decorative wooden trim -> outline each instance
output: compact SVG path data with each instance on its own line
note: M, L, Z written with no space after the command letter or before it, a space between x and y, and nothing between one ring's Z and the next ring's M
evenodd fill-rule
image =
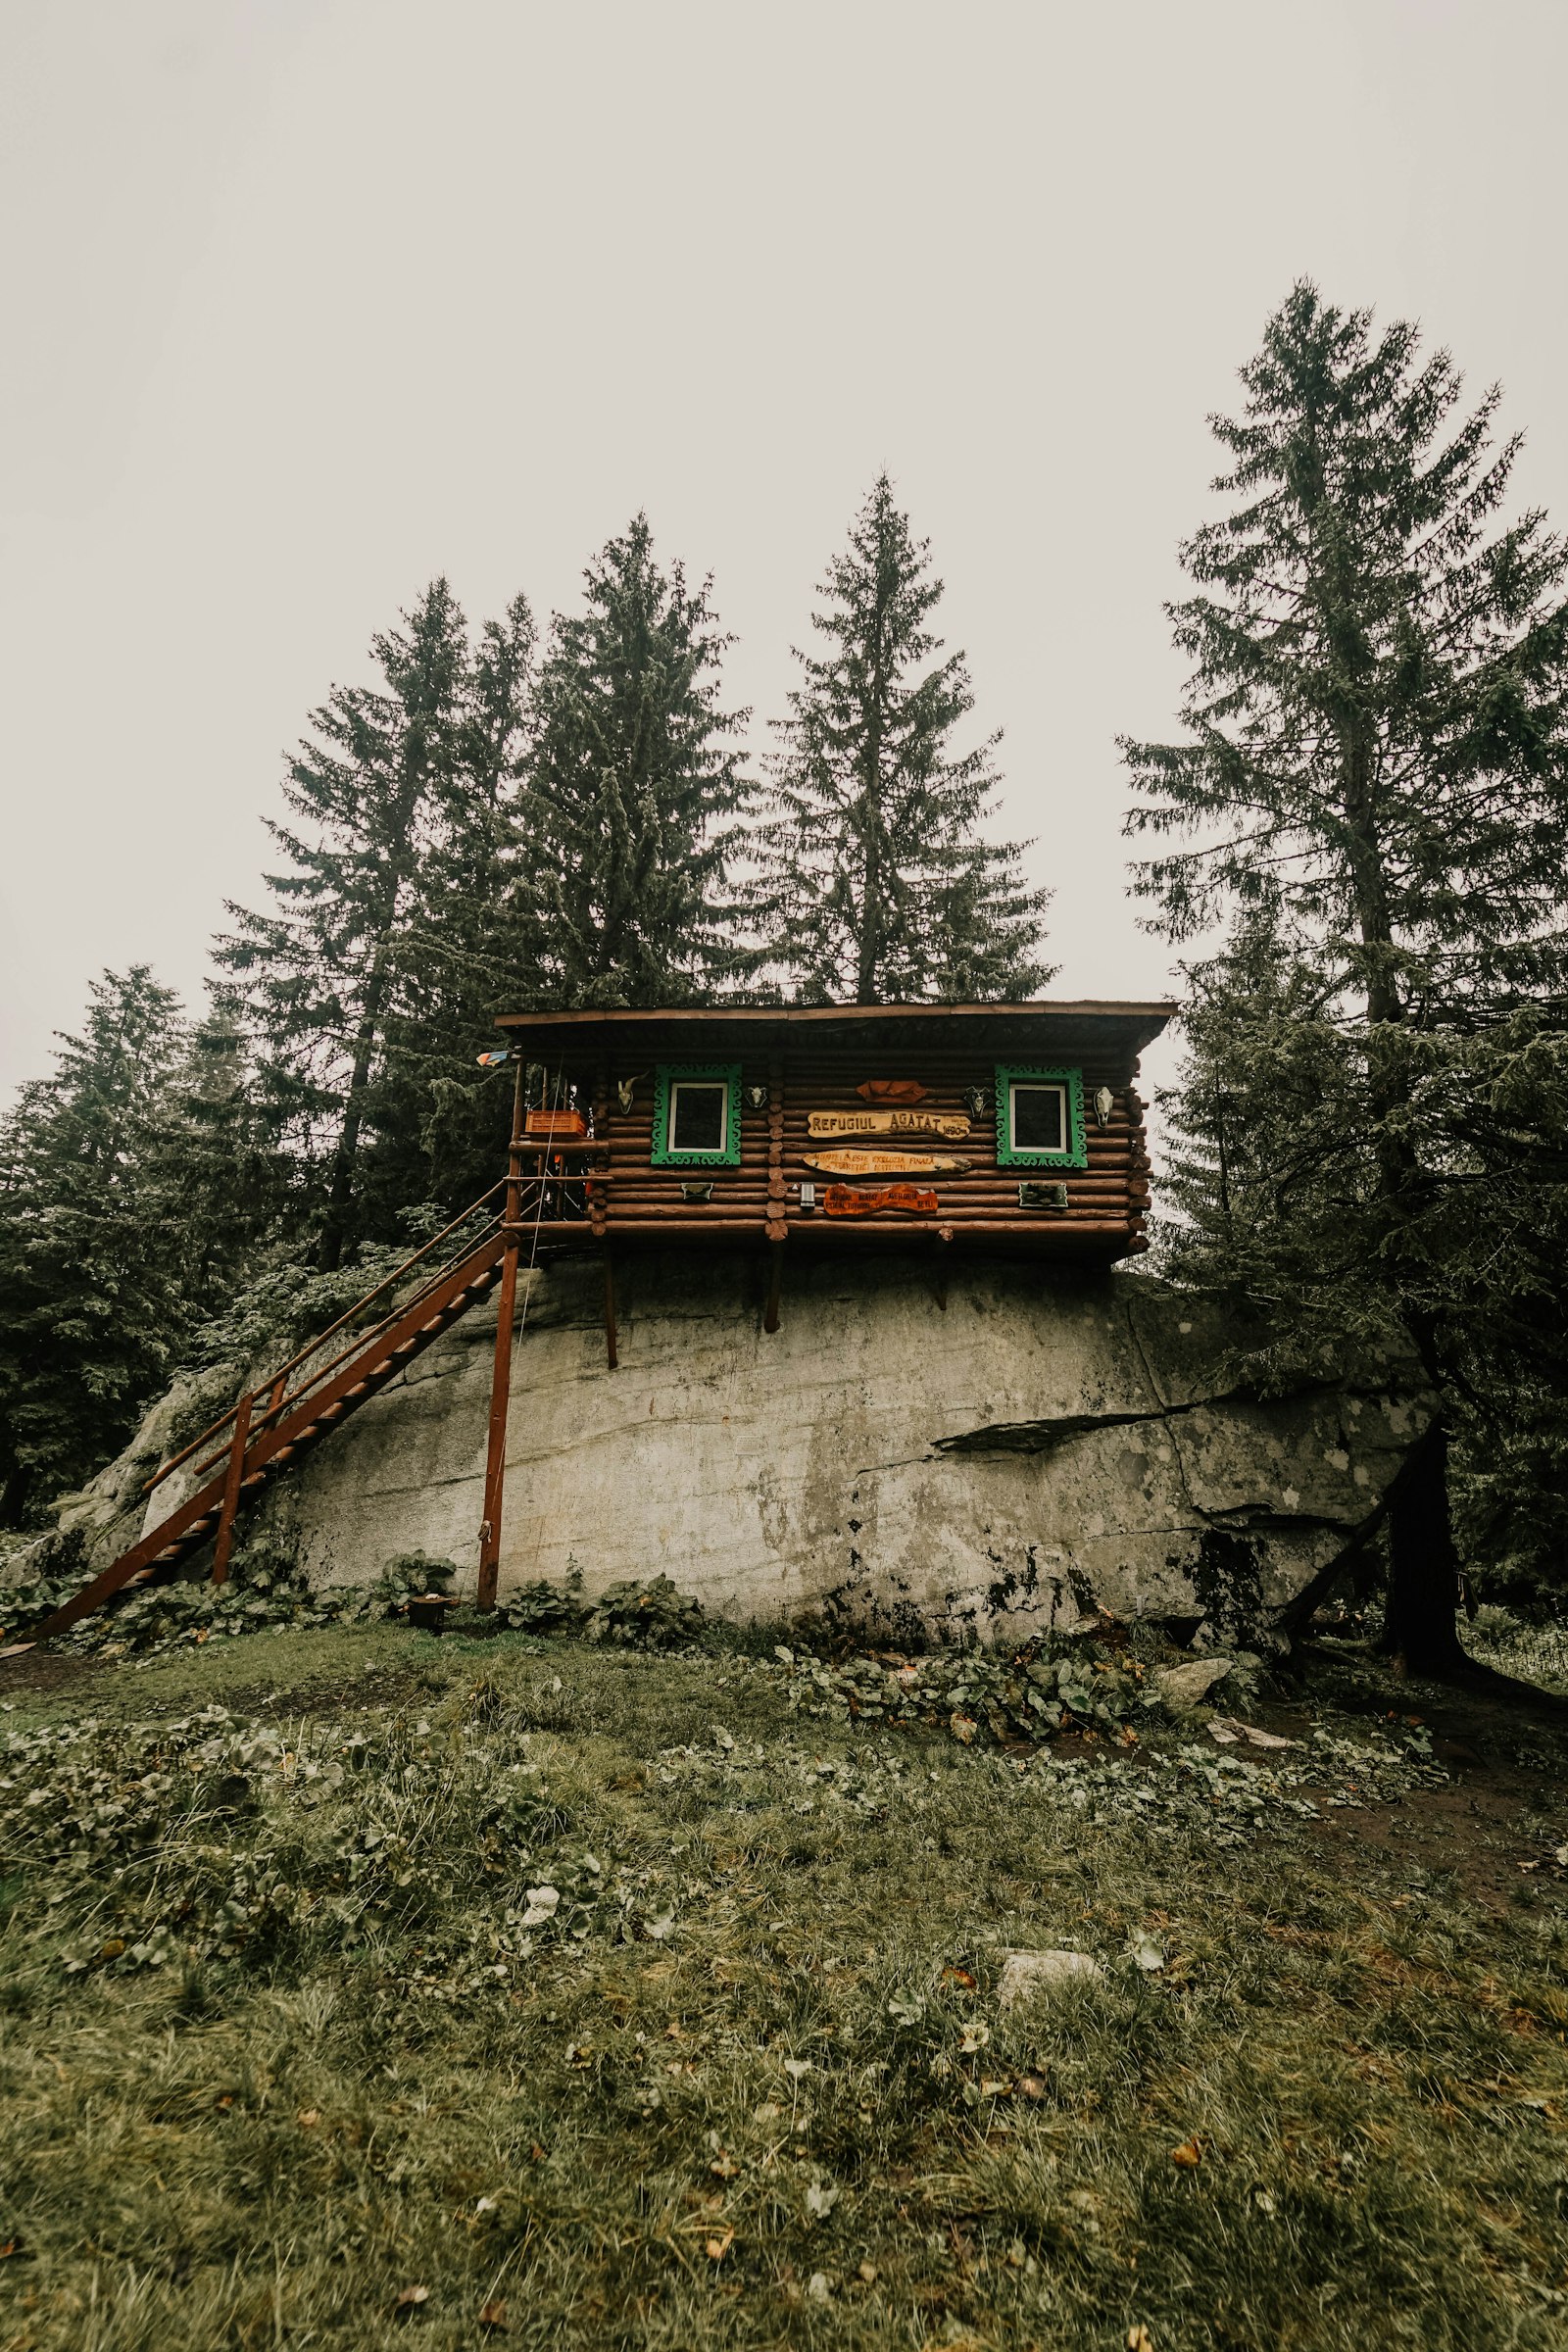
M609 1143L611 1077L608 1062L601 1060L595 1071L593 1110L593 1134L604 1154L596 1182L594 1174L589 1174L586 1189L590 1227L596 1239L605 1240L610 1200L609 1169Z
M662 1063L656 1065L650 1162L653 1167L699 1168L736 1167L741 1162L741 1063ZM684 1081L727 1084L728 1100L724 1147L716 1151L675 1152L668 1147L672 1088Z
M1082 1070L1076 1067L1047 1068L998 1064L995 1070L996 1102L996 1156L999 1167L1087 1169L1089 1162L1085 1131L1085 1114ZM1014 1084L1061 1085L1065 1093L1068 1131L1067 1150L1054 1152L1016 1149L1010 1144L1011 1118L1010 1090Z
M784 1065L782 1057L775 1054L768 1063L769 1103L768 1114L767 1200L765 1232L769 1244L777 1245L785 1240L788 1230L786 1219L787 1201L783 1169L785 1102L784 1098Z

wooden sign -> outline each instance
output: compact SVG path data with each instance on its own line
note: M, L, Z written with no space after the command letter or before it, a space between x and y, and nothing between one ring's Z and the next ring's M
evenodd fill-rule
M865 1216L894 1210L917 1214L935 1213L939 1204L936 1193L906 1184L896 1184L871 1190L833 1183L824 1189L823 1207L829 1217Z
M912 1104L924 1100L926 1089L917 1081L906 1078L865 1080L856 1087L856 1093L866 1102Z
M805 1155L804 1164L824 1173L839 1176L870 1176L888 1174L956 1174L967 1172L972 1162L959 1156L915 1152L871 1151L845 1149Z
M813 1110L808 1113L808 1131L812 1139L838 1137L929 1134L948 1140L959 1140L968 1136L971 1122L961 1113L925 1112L915 1109L883 1109L859 1111Z

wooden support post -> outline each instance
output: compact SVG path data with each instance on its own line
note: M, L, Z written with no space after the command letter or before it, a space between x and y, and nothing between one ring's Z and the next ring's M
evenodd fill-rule
M612 1259L607 1248L604 1257L604 1306L608 1369L617 1369L618 1356Z
M211 1582L220 1586L227 1581L233 1525L243 1481L244 1461L254 1397L248 1392L237 1404L216 1538Z
M505 1245L500 1285L487 1446L483 1521L481 1525L476 1604L481 1609L494 1609L497 1597L505 1477L505 1463L518 1258L520 1240L521 1172L523 1130L523 1070L520 1061L515 1071L513 1121L503 1226Z
M781 1283L784 1246L780 1241L769 1244L769 1277L763 1320L763 1331L768 1334L776 1333L780 1324L780 1308Z

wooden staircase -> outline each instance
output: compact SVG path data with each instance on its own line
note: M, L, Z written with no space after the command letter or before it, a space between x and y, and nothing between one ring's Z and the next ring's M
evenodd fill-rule
M195 1488L167 1517L111 1563L38 1628L35 1639L42 1642L67 1630L129 1585L162 1581L210 1542L215 1544L213 1581L224 1581L235 1514L239 1504L346 1419L496 1287L518 1229L493 1213L435 1273L422 1276L413 1294L399 1300L368 1329L350 1329L375 1300L404 1284L415 1266L489 1205L499 1185L370 1292L262 1385L241 1396L233 1407L160 1470L142 1492L151 1491L226 1430L218 1447L197 1464ZM343 1334L344 1345L325 1364L313 1364L327 1344Z

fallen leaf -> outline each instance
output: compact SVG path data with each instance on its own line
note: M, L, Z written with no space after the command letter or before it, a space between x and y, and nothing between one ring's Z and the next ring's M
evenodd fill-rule
M476 2201L475 2210L476 2215L486 2215L498 2211L498 2204L495 2198L488 2196L482 2196Z
M1153 2338L1146 2325L1136 2324L1128 2329L1125 2341L1127 2352L1153 2352Z
M709 2168L713 2175L723 2180L732 2179L739 2173L740 2167L733 2157L726 2152L712 2161Z
M975 1989L977 1981L971 1973L959 1966L949 1964L941 1972L943 1981L955 1984L965 1989Z
M126 1942L122 1937L109 1937L101 1947L99 1957L105 1961L121 1957L126 1949Z
M807 2188L806 2201L807 2211L816 2219L825 2219L838 2202L842 2192L838 2184L830 2182L813 2182Z
M858 2274L861 2280L867 2284L874 2283L878 2275L877 2266L868 2260L862 2260L858 2267Z
M968 2055L973 2054L988 2044L990 2039L989 2028L982 2023L972 2023L965 2028L959 2046L961 2054Z
M17 2252L18 2241L12 2239L0 2245L0 2260L8 2259Z
M725 2228L721 2233L710 2236L706 2240L705 2250L709 2258L716 2262L722 2260L729 2250L734 2241L735 2233L733 2228Z
M310 2130L318 2125L320 2120L319 2111L313 2109L298 2110L297 2122L304 2129Z
M807 2293L808 2298L817 2302L826 2303L831 2297L831 2283L826 2273L816 2272L811 2275L808 2282Z
M783 2061L784 2071L797 2082L812 2070L812 2062L793 2058L788 2058Z
M395 2309L411 2309L421 2305L429 2299L430 2289L421 2283L407 2286L399 2292L395 2299Z
M511 2327L507 2314L507 2305L504 2298L496 2298L484 2303L478 2314L478 2325L483 2328L496 2330L506 2330Z
M1139 1969L1147 1973L1157 1973L1165 1967L1165 1954L1158 1942L1143 1931L1135 1931L1129 1934L1125 1949L1128 1955Z
M1025 2073L1016 2078L1015 2088L1017 2094L1032 2100L1041 2100L1047 2095L1048 2087L1047 2079L1036 2073Z
M1201 2161L1200 2147L1196 2139L1188 2139L1171 2150L1171 2161L1177 2165L1186 2168L1196 2168Z

